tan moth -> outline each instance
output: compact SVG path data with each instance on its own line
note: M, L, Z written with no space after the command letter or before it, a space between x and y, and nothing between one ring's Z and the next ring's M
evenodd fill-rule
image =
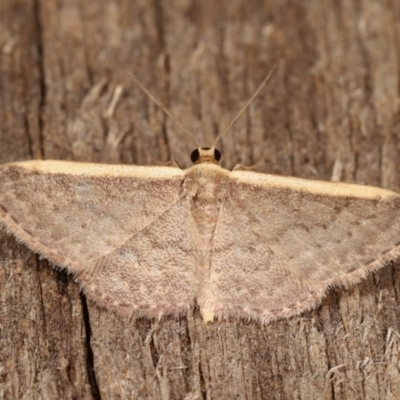
M155 317L167 314L179 315L193 308L197 303L205 321L227 317L243 317L266 322L295 315L316 307L326 294L329 287L353 284L400 256L400 195L383 189L352 184L316 181L237 170L230 171L219 167L220 153L214 148L221 135L239 116L257 94L268 78L269 74L252 98L216 140L211 149L198 147L192 154L193 166L187 169L163 166L113 165L57 161L28 161L0 165L0 221L18 240L56 266L64 268L73 273L87 296L98 304L129 317ZM139 85L185 132L194 137L133 77Z

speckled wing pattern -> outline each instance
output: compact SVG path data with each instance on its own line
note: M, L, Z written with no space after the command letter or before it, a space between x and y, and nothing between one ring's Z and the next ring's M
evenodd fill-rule
M330 182L322 182L260 174L252 172L234 171L227 182L227 197L221 208L213 242L213 253L208 294L202 301L205 308L217 317L236 316L258 319L265 322L294 315L318 306L331 286L347 286L358 282L370 272L378 269L400 256L400 196L396 193L373 187Z
M353 284L400 256L400 195L386 190L365 186L306 180L240 171L230 172L210 163L201 164L184 171L178 168L90 164L56 161L32 161L2 165L0 169L0 222L20 241L56 266L66 268L73 273L90 299L125 316L136 317L155 317L165 314L179 315L193 307L196 299L205 320L232 316L254 319L264 322L292 316L316 307L332 286Z
M76 276L87 295L101 305L117 310L121 314L135 317L143 315L154 316L165 313L180 314L193 306L194 262L189 214L190 206L182 191L183 173L179 168L90 164L56 161L33 161L4 165L0 171L0 219L16 238L56 266L65 267ZM171 224L175 228L170 231Z

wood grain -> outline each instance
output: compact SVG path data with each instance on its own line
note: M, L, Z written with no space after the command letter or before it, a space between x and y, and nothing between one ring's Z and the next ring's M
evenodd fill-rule
M124 75L132 70L197 136L202 145L207 145L251 95L276 60L283 59L266 88L219 144L224 167L261 163L265 172L329 180L333 173L343 181L374 185L399 192L399 165L400 141L398 76L400 32L398 28L400 5L395 1L280 1L158 1L2 0L0 7L0 163L33 158L149 164L174 159L187 168L194 145ZM22 397L30 398L249 399L382 399L400 397L398 357L400 315L398 299L400 284L399 266L389 266L351 289L332 292L318 310L264 327L241 320L204 325L197 310L185 319L142 320L130 323L87 302L69 275L53 269L3 232L0 243L0 396L6 399Z

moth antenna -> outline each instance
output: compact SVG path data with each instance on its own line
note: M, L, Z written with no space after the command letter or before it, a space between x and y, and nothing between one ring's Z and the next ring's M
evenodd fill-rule
M241 115L248 107L259 93L263 87L267 82L276 68L279 62L279 59L274 65L251 98L248 101L243 107L229 123L218 135L214 142L213 147L214 148L222 136L231 126Z
M184 127L182 125L178 119L178 118L173 115L161 101L154 97L148 89L142 85L142 84L132 73L126 75L133 80L149 98L163 110L165 114L169 115L168 116L179 128L193 139L198 148L202 148L201 147L194 134L190 131Z

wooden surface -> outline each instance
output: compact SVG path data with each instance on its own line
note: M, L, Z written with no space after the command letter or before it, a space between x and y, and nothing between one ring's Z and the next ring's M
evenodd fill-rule
M258 163L265 172L316 179L334 179L378 186L399 191L400 120L399 116L400 4L397 0L224 1L72 0L0 0L0 162L36 158L147 164L174 159L187 168L194 145L125 75L131 71L179 117L184 125L195 132L202 145L208 145L250 96L278 58L281 62L266 88L219 143L224 167L232 168L236 163L251 165ZM389 399L400 398L399 348L400 342L400 274L397 265L390 265L353 288L333 290L318 310L266 326L243 320L233 320L204 325L197 310L180 319L166 318L160 321L142 319L131 323L95 306L81 294L73 277L48 265L3 231L0 237L0 399L68 399Z

